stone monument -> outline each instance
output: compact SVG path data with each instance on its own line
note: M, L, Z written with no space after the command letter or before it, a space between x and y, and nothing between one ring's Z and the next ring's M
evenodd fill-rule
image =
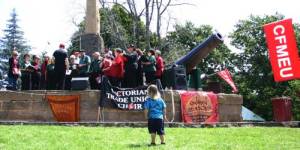
M84 34L81 35L80 39L81 49L87 50L86 51L86 53L90 55L92 53L96 51L100 51L103 49L104 43L100 35L100 18L99 9L98 5L97 0L86 0L86 8L85 25L85 29Z

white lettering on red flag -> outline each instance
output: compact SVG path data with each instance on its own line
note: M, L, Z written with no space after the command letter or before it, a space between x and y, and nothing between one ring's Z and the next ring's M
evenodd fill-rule
M271 64L274 76L275 81L277 82L291 80L300 78L300 66L297 46L295 38L295 36L293 28L292 19L285 19L287 20L283 20L264 25L264 30L269 51L269 57Z

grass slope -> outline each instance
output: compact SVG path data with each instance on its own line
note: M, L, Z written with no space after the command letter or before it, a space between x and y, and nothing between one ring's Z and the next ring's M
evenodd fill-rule
M241 149L257 150L276 149L286 149L290 150L295 149L300 149L300 128L262 128L254 127L232 128L167 128L166 131L166 145L159 145L152 147L148 147L149 139L146 128L122 128L90 127L78 127L56 126L0 126L0 150L25 150L29 149L48 150L75 150L79 149L88 150L93 149L98 150L107 149L111 150L136 149L183 149L190 150L194 149L223 150L232 149L236 150ZM157 143L160 141L157 138Z

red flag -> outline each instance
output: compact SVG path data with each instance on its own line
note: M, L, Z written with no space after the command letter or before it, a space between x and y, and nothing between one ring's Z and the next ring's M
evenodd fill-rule
M270 59L274 76L275 81L278 82L283 81L300 78L300 71L299 64L300 66L299 60L298 51L296 43L295 36L293 28L292 19L285 19L287 20L283 20L264 25L264 30L269 51Z
M236 93L238 92L238 90L231 76L230 72L226 69L217 73L217 74L223 79L232 87L233 91L231 92Z

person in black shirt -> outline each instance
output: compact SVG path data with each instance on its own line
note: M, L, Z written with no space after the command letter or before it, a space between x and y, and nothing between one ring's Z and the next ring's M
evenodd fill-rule
M46 89L49 90L54 90L56 89L55 85L56 87L55 83L56 81L54 77L55 77L55 73L54 70L55 66L55 62L54 58L51 58L51 59L48 65L47 64L46 75Z
M32 85L32 90L39 90L40 88L41 73L40 58L39 56L35 55L33 57L33 61L31 65L32 65L33 69L31 81Z
M55 58L55 65L54 69L55 75L55 86L57 90L63 90L64 88L64 83L66 72L66 61L68 61L67 58L67 51L65 50L65 46L62 44L60 44L59 47L60 48L53 53L53 57Z
M138 86L137 80L138 60L138 55L134 46L134 45L131 44L128 46L127 53L123 55L125 58L125 72L122 87L127 88L133 88Z
M23 63L21 65L21 90L31 90L31 77L32 69L30 61L30 56L27 52L25 55L24 53L23 59Z
M142 62L145 58L145 57L142 50L138 49L136 49L136 51L138 55L138 66L137 73L137 77L136 81L137 79L137 84L138 86L142 86L144 85L143 72Z

